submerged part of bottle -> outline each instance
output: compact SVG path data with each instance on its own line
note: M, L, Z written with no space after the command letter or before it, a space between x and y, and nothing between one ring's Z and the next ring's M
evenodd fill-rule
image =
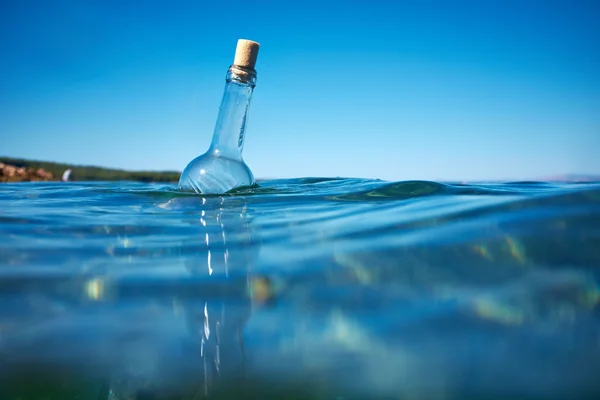
M192 160L182 172L178 186L180 190L208 194L217 194L224 193L237 188L251 186L255 183L254 177L250 169L243 160L242 154L245 137L245 133L251 99L256 82L256 72L254 68L259 47L258 43L239 39L234 62L227 72L225 89L210 148L207 152Z

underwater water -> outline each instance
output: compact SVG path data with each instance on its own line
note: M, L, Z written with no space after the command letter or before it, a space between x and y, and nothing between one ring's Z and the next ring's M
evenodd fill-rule
M218 197L178 193L174 186L122 182L1 184L0 189L0 399L199 399L203 398L374 399L593 399L600 393L600 184L552 184L539 182L469 185L417 181L392 183L374 180L318 178L264 181L257 187Z

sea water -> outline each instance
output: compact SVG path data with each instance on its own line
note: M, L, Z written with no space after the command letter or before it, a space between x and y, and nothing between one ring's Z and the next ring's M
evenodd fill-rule
M174 186L126 182L3 184L0 188L0 399L198 399L202 398L377 399L560 399L595 398L600 392L600 184L555 184L536 182L493 184L447 184L423 181L387 182L374 180L318 179L264 180L256 187L224 195L203 196L178 193Z

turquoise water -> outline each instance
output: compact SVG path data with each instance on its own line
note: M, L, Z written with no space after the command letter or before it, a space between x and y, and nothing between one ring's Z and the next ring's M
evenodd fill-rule
M476 185L341 179L264 180L259 187L220 197L180 194L171 186L130 183L28 183L0 185L0 399L198 399L203 398L414 399L514 398L531 399L594 398L600 390L600 184L554 184L530 182Z

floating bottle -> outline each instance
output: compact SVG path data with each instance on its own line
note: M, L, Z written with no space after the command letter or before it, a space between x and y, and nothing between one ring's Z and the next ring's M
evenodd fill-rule
M206 194L217 194L224 193L236 188L251 186L255 184L253 173L244 161L242 155L249 109L252 95L256 82L256 75L255 66L259 48L259 44L254 41L239 39L237 45L234 61L227 71L225 88L211 144L207 152L199 156L190 162L181 174L178 186L180 190Z

